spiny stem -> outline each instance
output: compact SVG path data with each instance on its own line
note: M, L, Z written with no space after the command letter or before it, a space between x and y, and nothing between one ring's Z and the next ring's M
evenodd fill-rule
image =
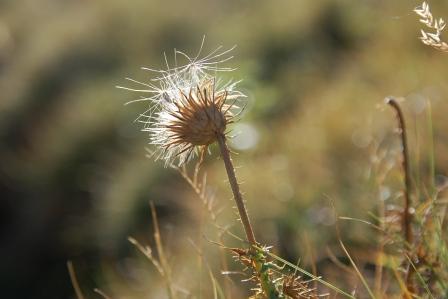
M257 244L253 231L241 193L239 188L229 150L226 143L226 137L222 134L218 134L217 138L221 154L227 173L229 181L234 197L238 210L240 218L242 222L246 235L248 241L251 246Z
M403 149L402 152L403 155L402 160L402 167L404 172L405 180L405 187L404 194L405 204L403 216L403 229L407 248L410 248L413 240L412 230L411 223L412 219L411 218L412 216L410 212L411 204L410 200L411 184L411 180L409 158L409 152L408 148L407 139L406 127L403 113L400 106L396 100L392 98L388 98L387 103L395 110L398 122L398 126L400 131L400 135ZM408 267L408 270L406 280L407 286L410 291L414 290L413 289L411 279L413 270L412 267Z
M402 160L402 165L404 173L405 179L405 188L404 193L405 205L403 221L403 225L404 229L405 239L408 245L410 245L412 241L411 219L410 208L410 199L411 181L409 159L409 154L407 142L407 138L406 127L403 114L401 109L397 101L392 98L388 98L387 103L395 110L397 117L401 140L403 149L402 151L403 155Z

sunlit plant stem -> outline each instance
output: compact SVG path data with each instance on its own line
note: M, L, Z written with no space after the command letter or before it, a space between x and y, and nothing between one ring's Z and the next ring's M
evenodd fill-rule
M248 241L250 245L256 245L257 243L253 231L243 199L239 187L236 177L233 164L230 156L230 152L227 146L226 142L226 138L224 134L218 134L217 139L219 146L222 158L225 165L226 170L229 181L238 210L240 218L242 222L246 235Z

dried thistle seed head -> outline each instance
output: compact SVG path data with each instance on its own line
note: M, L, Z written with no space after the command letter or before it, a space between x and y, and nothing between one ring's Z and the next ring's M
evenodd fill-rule
M154 127L148 128L153 142L159 145L164 152L168 153L174 149L177 155L190 154L199 146L206 147L216 141L218 135L224 134L228 124L231 123L234 116L231 109L235 104L226 104L228 93L225 91L216 91L214 81L210 80L206 80L193 89L187 94L181 91L178 94L178 98L173 104L167 105L163 111L157 114L157 122L154 123Z
M196 154L199 149L206 150L207 146L216 141L217 134L225 134L227 125L233 121L235 109L239 109L239 104L244 95L235 89L238 82L229 81L224 83L216 76L218 72L233 71L229 68L218 67L217 65L232 58L227 56L232 49L221 51L221 47L218 48L203 58L199 58L199 53L195 58L191 58L182 52L175 51L176 67L172 68L167 64L167 70L158 70L146 69L160 74L149 83L140 82L132 79L127 80L145 87L143 89L131 88L118 86L118 88L150 94L134 101L149 101L148 109L139 115L137 121L144 124L143 131L149 132L150 144L156 145L155 158L165 160L165 167L176 163L180 166ZM183 66L177 66L178 60L178 55L187 59L187 64Z
M224 134L227 124L231 120L232 115L228 108L228 105L225 105L226 96L226 92L215 93L214 87L212 82L204 82L203 86L199 86L187 95L179 91L180 100L176 103L176 109L170 113L174 118L163 125L170 131L174 142L191 144L193 146L202 145L206 146L214 142L218 134Z

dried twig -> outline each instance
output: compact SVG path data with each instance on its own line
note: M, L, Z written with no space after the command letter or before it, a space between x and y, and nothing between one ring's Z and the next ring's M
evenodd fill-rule
M404 196L405 202L403 214L403 228L405 240L406 244L405 245L407 250L410 251L412 247L413 238L412 225L412 215L410 211L411 207L411 201L410 194L412 185L411 180L411 173L409 159L409 152L407 140L406 126L403 113L399 104L395 99L391 98L387 98L386 102L395 110L398 122L398 126L400 134L402 146L402 166L404 174L405 179L405 183ZM412 293L414 289L412 281L412 278L414 271L407 261L406 282L406 288Z
M402 147L402 166L405 180L405 184L404 195L405 203L403 217L403 228L405 239L407 246L411 245L412 241L412 229L411 225L412 217L410 210L411 206L411 200L410 196L411 188L411 179L409 159L409 151L407 142L407 138L406 127L403 113L398 102L392 98L387 98L386 103L388 104L395 110L397 118L399 131L401 139Z

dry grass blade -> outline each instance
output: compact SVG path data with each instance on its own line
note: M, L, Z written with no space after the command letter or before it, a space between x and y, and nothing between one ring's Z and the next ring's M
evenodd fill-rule
M313 252L310 239L307 233L304 234L305 246L307 251L309 255L310 263L313 275L317 276L317 272L316 259L314 252ZM314 292L317 297L317 281L313 281Z
M402 278L400 274L398 272L398 267L393 259L391 260L393 272L396 279L403 294L402 295L404 299L412 299L412 296L407 287L405 282Z
M201 183L198 182L200 164L203 163L200 161L196 164L194 173L192 179L188 173L186 167L176 167L175 169L179 172L182 177L190 186L198 197L210 216L211 220L216 224L217 216L213 209L213 197L209 197L206 193L207 181L207 176L204 172Z
M341 247L348 258L355 271L360 279L362 283L366 289L369 295L372 299L374 299L376 298L374 294L370 288L367 282L349 253L341 239L339 237L339 242Z
M147 257L156 268L161 275L164 276L164 271L160 264L160 262L152 255L152 251L150 247L141 245L137 240L132 237L128 237L128 241L132 244L141 252Z
M67 266L69 273L72 285L75 291L76 295L78 299L83 299L85 298L79 285L75 271L73 265L71 261L67 261Z
M407 254L406 257L408 261L413 268L419 280L430 298L435 299L435 298L432 294L428 287L423 278L414 264L411 259Z
M331 199L330 198L330 202L332 205L333 210L335 214L336 223L335 225L337 237L340 245L342 249L348 258L357 275L361 281L369 295L372 299L376 298L374 294L370 288L367 282L362 274L354 261L346 248L342 240L339 227L339 223L335 205L333 200Z
M164 251L161 239L160 231L158 221L156 210L153 201L150 201L150 206L154 229L154 238L156 245L157 252L162 269L163 269L164 277L169 298L174 299L175 297L175 293L173 288L171 274L171 270L168 264Z
M97 288L95 288L94 291L96 293L103 297L105 299L112 299L111 297L106 294L101 290Z
M205 259L203 254L201 250L193 241L194 240L189 239L189 241L192 246L195 250L200 258L204 263L207 268L207 271L211 281L212 285L213 295L213 299L218 299L218 294L220 298L226 298L223 291L219 285L219 284L216 279L209 264Z
M383 229L379 226L372 223L366 220L351 217L341 216L340 215L339 219L344 220L346 220L358 222L369 225L377 230L384 232L384 229Z
M346 265L338 259L338 258L332 251L329 247L326 247L326 251L329 258L335 265L348 273L353 274L353 269Z
M147 257L155 267L161 276L164 278L168 295L170 299L175 299L175 293L173 287L171 276L171 270L166 259L164 252L163 246L161 240L156 211L153 203L151 200L150 204L153 221L154 231L154 240L155 240L158 257L158 261L153 255L150 247L141 245L137 240L132 237L128 237L129 242L134 245L137 249Z
M190 176L187 169L185 165L181 167L175 167L182 177L188 184L193 190L199 200L200 200L204 210L206 210L214 226L220 230L219 239L222 241L223 234L227 233L227 229L220 227L217 222L217 217L219 213L214 211L214 196L208 194L207 189L207 173L203 173L201 180L200 175L200 168L202 164L205 154L205 150L201 155L199 160L194 167L194 171L192 176ZM219 248L220 252L221 267L223 272L228 272L228 267L225 252L220 244ZM230 291L231 287L230 284L231 280L226 275L224 283L225 294L224 298L230 298ZM217 280L211 282L215 285ZM207 270L210 272L210 269Z

